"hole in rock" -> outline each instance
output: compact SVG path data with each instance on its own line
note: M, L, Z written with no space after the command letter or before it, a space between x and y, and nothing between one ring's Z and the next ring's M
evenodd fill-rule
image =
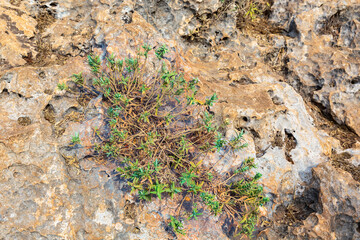
M285 152L286 160L293 164L294 164L294 162L291 156L291 151L296 148L297 143L296 139L293 134L292 134L290 130L286 129L285 130Z
M351 80L351 84L356 84L360 83L360 76L359 76L357 77L356 77Z
M53 106L54 105L48 104L44 109L43 111L44 117L46 120L53 124L55 123L55 110Z
M18 120L17 119L19 125L23 126L27 126L31 124L31 119L28 117L19 117Z

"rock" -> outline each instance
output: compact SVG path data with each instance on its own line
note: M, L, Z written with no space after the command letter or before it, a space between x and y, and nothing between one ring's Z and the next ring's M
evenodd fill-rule
M11 4L4 2L0 4L0 50L0 71L13 67L25 65L27 63L26 58L33 55L36 55L36 51L34 47L35 44L34 37L36 33L36 25L37 23L35 19L31 17L26 9L12 6Z
M358 189L360 185L357 181L353 180L350 174L344 171L335 168L328 163L324 163L313 169L314 179L314 184L318 186L320 191L319 197L319 201L321 204L321 211L314 213L308 218L305 221L304 232L307 232L308 236L312 238L333 239L356 239L360 238L359 225L360 217L357 209L359 209L359 194Z
M358 37L360 33L359 28L360 5L354 1L341 2L339 1L318 1L314 4L319 7L313 7L313 1L305 1L299 4L297 2L280 0L274 2L272 8L271 21L276 24L285 25L295 21L299 36L287 39L287 62L286 69L288 69L287 77L289 82L309 99L319 104L323 107L326 114L330 114L339 125L346 125L359 136L359 128L360 124L357 116L359 112L360 100L358 96L360 88L357 80L359 75L358 69L360 65L358 53L359 45Z
M275 0L261 27L271 29L266 34L253 31L239 30L235 5L216 0L153 1L73 0L55 1L51 0L31 1L10 0L0 4L0 220L0 238L9 239L172 239L176 237L168 226L169 215L178 207L170 198L143 205L130 196L126 183L115 174L116 164L96 161L91 152L93 128L102 126L104 119L100 95L88 100L73 93L79 89L70 81L72 74L81 72L89 77L84 56L93 51L104 58L112 52L121 58L132 57L145 42L155 46L166 43L173 52L167 55L166 64L173 65L185 73L186 80L197 76L200 80L200 98L216 92L220 99L213 109L219 120L229 118L232 123L226 133L229 138L238 130L244 129L248 147L219 162L216 170L224 172L237 168L246 157L256 157L257 168L252 173L259 172L263 175L261 182L271 201L262 211L264 223L256 234L271 239L359 239L358 193L359 149L359 65L359 7L356 1L307 1ZM189 239L229 239L234 229L224 215L215 217L206 210L198 221L184 220ZM79 133L81 144L69 146L72 135ZM67 83L71 92L56 90L58 83ZM218 160L218 154L207 160L212 163ZM149 65L149 75L157 70ZM184 209L191 202L184 199ZM317 104L322 110L317 110L312 103ZM150 60L157 59L151 54Z
M331 155L331 148L337 145L336 141L332 140L327 136L319 133L307 111L305 105L300 96L286 83L278 84L260 83L262 84L252 84L239 87L229 87L224 84L217 84L216 90L222 103L217 104L215 108L218 115L231 120L233 128L238 130L245 129L247 134L252 137L248 140L250 148L238 153L238 165L247 157L247 152L253 149L256 153L257 160L255 161L258 167L255 171L260 172L263 176L261 182L265 187L267 193L272 197L273 203L272 208L285 203L289 204L294 198L302 195L305 186L310 183L312 178L311 169L320 163L326 161L327 157ZM226 163L227 168L233 166ZM280 98L283 104L279 104Z

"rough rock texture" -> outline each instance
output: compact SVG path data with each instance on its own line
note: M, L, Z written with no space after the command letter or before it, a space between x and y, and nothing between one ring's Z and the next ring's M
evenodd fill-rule
M322 107L326 113L330 114L338 124L345 124L359 135L359 108L360 104L359 91L359 74L360 60L359 56L360 42L359 27L360 7L358 1L333 1L330 3L327 1L306 1L300 4L289 4L285 1L278 1L272 7L280 10L272 13L271 20L278 23L285 21L293 21L293 29L289 29L289 31L297 32L296 36L287 42L288 53L287 64L289 79L293 85L305 92L311 99ZM285 10L287 17L281 10Z
M125 184L115 175L113 163L99 163L90 155L92 128L103 124L101 98L90 99L74 93L56 90L56 84L68 81L73 73L83 72L87 74L84 56L94 50L103 57L110 52L122 58L135 53L137 48L146 42L154 46L165 42L176 52L168 55L168 62L173 62L190 77L198 77L201 82L201 92L206 95L215 92L219 95L219 103L213 108L218 119L229 118L231 122L227 135L233 134L234 129L245 129L249 147L235 156L224 159L217 169L221 173L237 166L248 156L256 157L257 171L263 174L262 183L271 200L263 214L264 223L260 226L255 239L360 239L360 195L359 191L360 171L360 75L360 4L357 0L313 1L274 0L267 18L259 28L240 28L234 1L206 0L151 1L75 0L41 0L31 1L5 0L0 3L0 238L9 239L176 239L167 225L169 216L177 207L170 198L144 205L134 201ZM188 234L184 239L231 239L232 225L226 222L225 216L213 217L205 212L198 221L186 221ZM69 147L71 136L80 132L81 145ZM70 83L70 89L76 92L76 87ZM218 155L207 161L216 161Z

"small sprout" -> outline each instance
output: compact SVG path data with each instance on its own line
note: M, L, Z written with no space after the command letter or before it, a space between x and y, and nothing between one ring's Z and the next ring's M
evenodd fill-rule
M150 45L146 43L141 47L146 51L142 54L145 56L146 59L148 56L148 52L152 50L152 49L151 45Z
M227 118L223 121L223 125L226 126L228 126L230 124L230 120L231 119Z
M88 55L88 63L90 67L92 72L95 74L99 73L101 62L100 57L95 55Z
M240 133L236 133L236 136L229 141L229 146L234 150L240 150L248 146L248 144L246 143L242 143L243 141L244 130L240 130L242 131Z
M203 213L199 213L197 208L197 204L195 204L197 203L193 204L193 207L192 212L188 219L189 221L189 219L194 218L196 220L197 220L197 216L203 215L201 214Z
M113 157L117 156L117 149L115 145L112 145L108 143L107 143L102 147L102 151L106 154L107 157Z
M125 59L126 66L126 70L129 72L131 72L135 71L138 67L138 59L136 58L128 58L130 59Z
M65 84L67 83L62 83L61 85L60 82L57 86L57 88L61 91L69 89L67 88L69 87Z
M109 97L111 93L111 88L109 87L110 88L106 88L105 91L104 95L105 97Z
M172 114L168 113L165 117L166 126L167 125L169 125L174 117Z
M161 199L161 195L163 192L167 192L168 191L167 186L166 184L160 184L157 180L155 185L153 185L153 191L151 191L152 194L156 194L159 199L160 201Z
M141 94L143 94L147 92L150 88L146 87L145 83L144 85L143 83L140 89Z
M140 190L139 193L139 198L140 200L151 201L151 193L149 191L145 190Z
M79 133L75 133L73 137L72 135L72 139L71 142L75 145L76 144L80 144L81 140L80 141Z
M248 10L245 15L245 16L249 16L252 22L253 21L254 21L259 13L260 15L261 13L262 12L258 9L256 4L254 3L250 3L249 9Z
M80 74L73 74L72 77L73 80L76 84L81 85L84 83L84 78L83 80L82 72L78 73Z
M202 191L202 187L204 183L205 182L202 182L199 184L192 182L189 189L189 192L192 192L196 195L200 192Z
M208 176L208 178L211 182L214 177L215 176L211 175L213 174L208 172L207 174Z
M193 178L197 178L198 176L190 170L186 171L188 172L183 172L181 177L180 178L180 184L183 185L186 183L186 185L190 187L193 183Z
M157 173L158 172L163 168L159 165L161 165L161 163L159 163L158 159L156 159L153 164L154 165L154 169Z
M209 113L206 111L205 110L203 119L204 125L204 126L208 132L211 132L216 130L214 126L212 125L213 123L213 114Z
M175 218L172 216L170 216L171 221L170 222L169 226L171 226L174 232L177 233L184 235L186 234L185 230L184 229L183 223L179 221Z
M209 106L213 106L213 105L218 99L218 98L215 92L210 98L205 101L205 105Z
M217 132L216 138L215 141L215 148L217 149L218 153L225 144L226 144L226 140L224 140L221 134L222 133Z
M143 185L140 183L138 178L135 178L132 183L131 181L129 184L131 186L131 190L130 194L135 193L137 191L143 190Z
M182 136L180 141L179 144L179 154L181 155L188 154L189 147L190 145L189 141L185 139L185 136Z
M115 56L116 55L112 54L110 56L106 58L108 63L107 62L107 67L111 68L115 68L114 67L116 63L115 60Z
M197 100L195 96L197 92L196 91L194 92L189 96L186 97L187 101L187 104L188 106L193 105L197 102Z
M112 127L116 126L117 122L117 119L111 119L109 122L110 126Z
M150 113L148 112L144 112L140 115L139 120L139 121L146 122L144 123L149 123L149 119Z
M156 57L160 60L164 57L164 55L170 50L168 50L166 45L164 43L163 45L157 48L155 52Z
M175 194L181 193L182 191L181 187L176 187L174 182L172 182L169 189L168 188L167 192L170 193L171 198L173 198Z
M259 180L262 176L262 174L258 173L257 172L253 179L253 181L255 181Z
M197 78L196 78L192 79L192 80L188 82L188 88L194 92L198 91L197 90L197 86L199 85L197 85L199 81Z

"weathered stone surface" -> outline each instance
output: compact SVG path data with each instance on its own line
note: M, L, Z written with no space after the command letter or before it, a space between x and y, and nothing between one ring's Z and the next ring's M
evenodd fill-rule
M174 239L175 235L168 228L168 218L178 207L169 198L143 205L134 201L124 183L114 174L115 163L97 163L91 156L92 127L103 125L101 98L83 99L76 94L57 90L55 85L68 81L73 73L83 72L87 74L84 56L93 50L104 57L111 52L122 58L134 55L143 42L156 46L165 42L175 53L168 54L167 65L176 62L176 66L185 72L187 78L199 77L201 85L201 94L207 95L215 91L219 97L219 103L213 108L219 120L229 118L231 123L227 133L229 138L235 129L246 130L245 138L250 146L217 164L217 170L223 172L237 167L245 157L256 157L257 171L263 174L261 182L271 201L262 212L270 223L259 228L258 238L277 239L359 239L359 144L360 87L359 74L360 61L359 50L359 5L358 1L304 1L274 0L268 22L281 29L272 35L238 31L234 3L224 10L221 0L197 1L114 1L110 0L18 1L6 1L0 2L0 233L0 238L9 239ZM214 217L205 212L198 221L186 220L188 235L183 239L229 239L232 225L223 225L225 216ZM311 101L319 105L334 128L329 128L324 119L313 113ZM68 148L71 138L78 132L83 144ZM207 161L216 162L219 156L215 155ZM339 123L347 126L351 131L339 127ZM75 87L69 83L70 89L75 91Z
M312 203L310 214L305 218L301 219L303 224L299 226L294 225L289 227L287 236L293 239L359 239L360 235L359 228L359 194L359 182L354 180L349 173L335 168L329 163L322 163L313 169L314 179L311 185L312 192L316 197ZM262 236L272 240L279 236L273 229L277 227L263 231ZM293 212L293 216L298 217L297 213ZM292 217L290 215L286 217Z
M285 25L293 22L293 28L288 31L297 31L297 35L287 40L287 63L287 69L289 69L289 79L295 87L306 93L311 100L316 102L322 106L329 115L330 113L337 123L346 125L359 135L359 129L360 123L358 119L360 103L359 93L360 87L358 83L360 61L359 54L359 27L360 5L358 1L315 1L305 1L301 3L289 1L275 1L273 7L274 11L271 16L272 21Z
M11 4L3 1L0 5L0 70L16 66L21 66L26 64L24 57L34 54L36 56L36 52L34 48L34 38L36 31L36 20L30 16L28 12L23 8L19 8L11 5Z
M359 226L360 218L358 209L360 209L359 194L358 190L360 186L359 182L354 180L349 173L334 168L328 163L324 163L313 169L314 176L316 184L319 184L320 195L319 196L322 207L322 212L316 213L316 216L319 220L317 224L311 228L312 232L308 234L313 237L320 237L324 239L359 239L360 237Z

